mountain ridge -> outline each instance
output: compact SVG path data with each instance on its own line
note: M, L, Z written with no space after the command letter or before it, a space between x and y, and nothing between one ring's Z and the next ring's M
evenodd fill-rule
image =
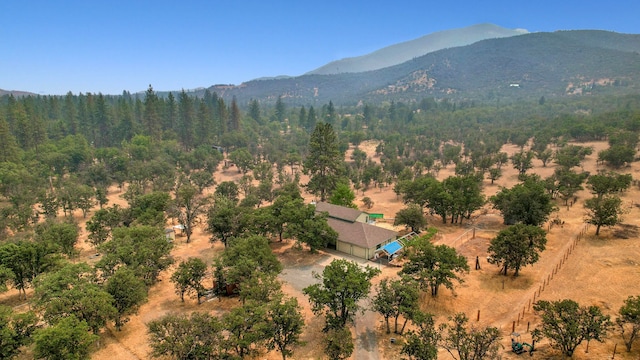
M391 67L359 73L346 73L327 75L304 75L287 79L249 81L238 86L210 87L210 91L224 97L236 97L240 102L254 99L266 102L274 102L280 95L293 104L304 105L332 101L336 104L352 104L363 101L397 100L412 101L427 97L456 97L465 99L490 100L497 98L513 98L575 95L588 92L593 93L593 87L597 84L619 92L637 91L640 87L640 35L618 33L595 30L565 31L529 33L510 37L482 40L470 45L439 50Z
M325 75L371 71L399 64L417 57L442 49L468 45L481 40L519 35L529 32L522 29L507 29L494 24L484 23L461 28L440 31L428 34L415 39L387 46L364 55L336 60L304 74L305 75Z

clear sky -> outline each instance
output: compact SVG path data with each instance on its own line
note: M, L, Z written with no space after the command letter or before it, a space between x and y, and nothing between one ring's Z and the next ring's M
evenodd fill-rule
M178 90L222 84L237 84L264 76L299 75L341 58L363 55L389 45L414 39L434 32L485 23L491 23L508 28L523 28L532 32L581 29L594 29L640 34L640 2L636 0L483 0L370 0L366 1L332 0L313 1L301 0L172 0L0 0L0 89L29 91L44 94L87 93L120 94L124 89L133 92L144 91L151 83L156 90Z

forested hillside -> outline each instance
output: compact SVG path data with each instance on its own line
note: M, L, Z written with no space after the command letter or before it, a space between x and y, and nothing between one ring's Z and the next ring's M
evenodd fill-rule
M249 81L238 86L213 86L208 89L226 99L234 97L242 103L254 99L273 104L279 95L287 98L289 103L299 105L322 104L331 100L338 105L354 105L359 101L378 102L391 99L407 102L418 101L425 97L465 99L486 102L500 101L509 102L545 97L561 97L583 94L627 94L636 92L639 86L638 70L640 66L640 35L583 30L548 33L533 33L497 39L484 40L470 45L436 51L401 64L373 71L327 75L308 75L279 79Z

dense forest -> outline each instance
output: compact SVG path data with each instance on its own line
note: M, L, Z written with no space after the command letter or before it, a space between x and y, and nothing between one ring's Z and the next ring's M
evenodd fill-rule
M199 98L183 92L158 95L150 85L145 94L110 96L91 93L61 96L0 97L0 281L3 289L15 288L27 298L27 289L33 288L34 313L18 315L4 309L0 317L14 332L12 345L0 347L1 358L12 357L36 333L34 353L41 357L52 356L54 330L80 329L78 342L93 343L95 335L112 320L118 329L144 300L147 289L157 281L158 274L172 264L171 249L162 232L169 216L186 225L187 238L197 217L206 215L207 230L227 246L230 239L253 238L253 244L264 244L250 236L294 237L316 250L331 241L332 234L314 221L323 221L310 211L299 211L300 225L294 217L283 221L275 210L304 208L299 193L302 187L328 200L342 191L395 183L397 193L442 217L442 221L461 222L485 200L478 198L442 210L411 194L412 187L443 167L454 163L460 182L444 182L442 186L475 188L477 182L469 179L498 178L500 166L508 161L500 147L508 143L520 146L521 152L509 160L521 171L523 183L527 183L526 171L533 157L566 167L545 184L545 191L569 202L576 177L585 182L585 176L572 172L587 150L567 142L607 140L611 147L597 156L613 170L635 161L640 125L640 96L582 96L505 104L429 98L406 103L398 101L337 107L332 101L319 105L293 106L279 96L273 105L254 100L243 103L228 101L209 91ZM94 269L83 263L73 263L78 227L70 215L77 209L86 214L97 205L101 209L85 220L90 242L104 254ZM332 137L339 164L328 164L336 178L325 184L300 184L297 168L313 176L321 143ZM280 272L280 266L254 246L238 240L236 246L246 246L245 250L223 256L219 269L244 261L258 261L241 258L254 249L265 274ZM366 140L379 140L380 166L356 148L348 165L344 160L345 150ZM211 174L220 166L234 166L245 175L241 183L216 183ZM109 205L105 196L113 184L126 189L127 209ZM179 296L193 292L200 302L204 289L185 280ZM252 276L238 269L225 273L240 284ZM185 263L178 267L186 272L202 267L201 263ZM234 350L240 358L255 350L251 346ZM202 195L205 188L215 187L215 201ZM261 297L243 287L242 300ZM261 310L273 315L279 308L275 306ZM567 150L550 153L549 144ZM229 326L234 319L227 317L219 326ZM36 325L45 322L48 326L36 331ZM287 299L276 304L286 308ZM172 281L182 284L178 274ZM249 220L242 213L252 214Z

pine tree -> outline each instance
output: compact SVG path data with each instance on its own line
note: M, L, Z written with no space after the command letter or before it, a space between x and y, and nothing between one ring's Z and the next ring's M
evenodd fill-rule
M160 100L157 96L153 89L152 85L150 85L145 94L144 107L143 121L147 134L154 140L158 141L161 139L162 133L160 113Z
M285 118L286 114L286 107L282 99L282 96L279 96L276 102L275 107L275 116L278 122L283 122Z
M299 115L298 118L299 126L303 128L307 128L306 124L308 119L306 110L304 106L303 105L300 109Z
M119 98L117 106L117 114L119 121L116 126L116 134L114 134L114 142L119 143L123 141L129 141L132 139L134 132L134 126L133 113L131 107L130 102L123 98Z
M178 110L178 106L175 98L172 92L168 93L163 119L163 129L168 130L176 130L176 125Z
M254 99L252 99L249 104L249 109L248 114L249 112L249 117L251 118L259 124L262 124L261 113L260 106L258 101Z
M65 97L64 101L63 110L63 117L65 124L66 134L71 135L75 135L78 130L78 113L74 101L74 97L72 93L68 92Z
M330 124L331 124L336 127L336 122L337 118L336 111L332 101L328 101L330 102L326 108L325 121Z
M239 110L235 96L234 96L232 100L230 111L230 118L229 125L228 127L229 131L240 131L241 127L240 123L241 117L240 108Z
M112 137L111 130L113 126L111 119L109 115L109 109L104 97L100 92L96 99L95 106L95 111L94 115L96 132L96 136L94 145L98 148L103 147L107 147L112 145Z
M321 201L325 201L336 187L343 172L344 166L343 154L340 152L336 135L331 124L321 123L317 124L310 138L309 153L305 160L303 169L305 173L310 175L310 179L307 185L308 190L315 195L319 195Z
M76 134L80 134L84 135L88 139L93 139L89 135L87 128L87 122L89 121L88 108L87 101L88 103L88 97L81 93L78 95L76 108L77 110L77 127L75 131Z
M208 143L211 136L211 130L213 126L212 121L211 115L207 106L204 101L198 101L198 110L196 119L195 132L195 146L199 146Z
M19 149L17 145L16 139L10 131L8 122L4 118L0 116L0 144L3 144L0 147L0 162L17 162L19 157Z
M317 117L315 110L312 105L310 107L307 115L307 119L306 126L307 130L310 130L316 127Z
M194 146L194 133L193 126L195 119L195 117L192 99L188 96L184 90L182 90L179 96L179 102L178 106L179 110L178 122L176 128L178 134L178 138L186 150L191 150Z
M220 136L227 132L228 114L226 106L222 98L218 98L217 101L217 124L216 122L217 135Z
M28 117L23 105L22 104L18 104L13 110L11 117L14 119L16 132L15 132L17 141L22 149L27 150L32 149L35 141L33 135L32 123L28 121Z

